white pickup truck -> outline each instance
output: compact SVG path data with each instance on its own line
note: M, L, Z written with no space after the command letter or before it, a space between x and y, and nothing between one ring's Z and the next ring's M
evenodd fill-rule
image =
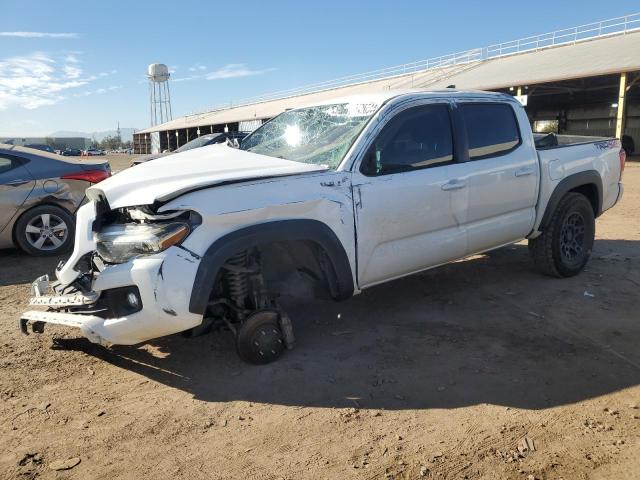
M271 362L294 343L291 322L277 301L281 294L310 281L335 299L345 299L375 285L527 238L534 263L545 274L564 278L579 273L588 261L594 240L595 219L621 198L624 155L618 140L603 138L534 137L526 113L514 98L499 93L447 91L398 91L354 97L288 111L272 119L243 140L241 146L215 145L168 156L124 171L88 189L89 202L78 210L74 252L68 260L57 267L55 283L43 275L33 283L30 304L46 308L24 312L20 320L22 331L42 332L45 322L78 327L90 341L105 344L134 344L177 332L197 334L219 325L234 332L239 356L252 363Z

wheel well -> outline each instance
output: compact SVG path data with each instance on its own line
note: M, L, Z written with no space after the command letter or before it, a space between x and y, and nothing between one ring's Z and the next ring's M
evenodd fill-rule
M268 259L267 264L274 263L269 258L279 259L286 265L294 265L299 273L304 273L312 277L317 274L319 268L328 283L332 298L342 300L352 296L355 287L349 258L342 243L333 230L321 221L306 219L291 219L274 221L262 224L252 225L232 232L214 241L201 258L192 289L189 309L192 313L203 314L207 306L210 293L225 268L226 262L240 252L262 249L264 257ZM284 268L276 263L275 269Z
M319 244L310 240L276 242L259 247L259 251L263 257L263 264L265 279L268 283L276 285L281 289L279 293L286 293L294 296L333 297L338 296L336 274L327 251Z
M15 246L16 240L16 228L18 223L22 217L35 208L46 206L51 206L59 208L64 211L68 214L73 218L76 216L68 210L68 209L61 205L54 203L44 201L46 202L39 203L32 205L24 211L18 215L13 223L12 230L12 240Z
M600 209L599 200L599 193L596 185L592 183L581 185L572 189L566 193L574 192L579 193L585 196L589 201L592 207L595 217L599 216L599 207Z
M548 225L561 199L568 193L573 192L582 194L588 199L592 207L594 213L594 217L598 217L601 213L602 197L602 180L600 174L594 170L587 170L587 171L576 173L565 178L556 186L548 200L544 214L540 223L539 229L544 230Z
M224 260L225 264L244 251L251 253L259 259L260 272L264 278L266 289L271 297L277 297L281 295L306 298L328 298L336 295L336 273L332 265L327 252L319 243L311 240L285 240L271 242L245 248L230 255ZM211 291L211 295L215 296L220 291L220 282L224 281L224 270L217 275L216 281Z

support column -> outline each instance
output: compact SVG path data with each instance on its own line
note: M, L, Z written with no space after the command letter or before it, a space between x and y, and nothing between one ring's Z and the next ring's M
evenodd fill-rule
M619 93L617 108L616 127L616 132L615 134L616 138L620 139L624 133L625 108L626 92L626 87L627 73L623 72L620 76Z
M521 96L522 94L522 88L523 87L519 86L517 88L517 96Z

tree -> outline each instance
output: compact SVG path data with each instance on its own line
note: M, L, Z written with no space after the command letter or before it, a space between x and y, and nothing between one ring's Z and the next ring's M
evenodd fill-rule
M100 148L104 150L115 150L121 148L122 144L120 137L116 136L106 136L99 144Z
M46 145L47 145L53 148L56 148L56 144L54 139L50 137L45 137L45 141Z

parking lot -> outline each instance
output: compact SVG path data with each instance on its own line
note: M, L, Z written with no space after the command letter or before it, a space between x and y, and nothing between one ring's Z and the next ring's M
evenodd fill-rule
M33 278L53 270L60 258L33 258L11 250L0 251L0 446L0 474L7 478L136 478L147 477L294 479L384 478L633 479L640 469L640 365L638 295L640 287L640 162L628 162L624 177L626 193L621 203L597 221L597 243L585 273L563 281L541 276L530 265L525 242L376 287L342 303L319 302L295 306L291 311L298 346L276 363L258 367L238 360L229 333L219 332L189 340L178 335L134 347L103 348L92 344L71 329L48 327L43 335L22 336L17 327ZM63 472L50 469L51 462L69 460L77 465ZM113 171L127 167L130 157L111 157Z

